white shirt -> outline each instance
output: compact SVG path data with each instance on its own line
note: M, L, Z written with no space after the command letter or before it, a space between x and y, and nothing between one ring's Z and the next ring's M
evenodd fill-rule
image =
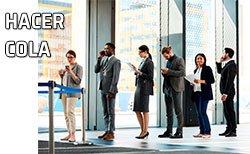
M199 70L198 68L197 70L195 74L194 73L194 78L200 80L201 76L201 74L202 68ZM195 84L194 87L194 92L201 92L201 84Z
M114 55L110 55L112 56L108 57L108 62L113 56L114 58Z
M68 72L65 71L63 78L63 86L67 86L67 76Z

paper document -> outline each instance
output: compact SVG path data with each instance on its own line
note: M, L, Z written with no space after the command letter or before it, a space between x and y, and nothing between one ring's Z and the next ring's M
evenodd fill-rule
M129 65L132 70L135 70L132 68L134 68L133 64L129 62L127 64Z
M193 84L197 84L193 81L195 80L194 74L190 74L190 75L184 77L186 80Z

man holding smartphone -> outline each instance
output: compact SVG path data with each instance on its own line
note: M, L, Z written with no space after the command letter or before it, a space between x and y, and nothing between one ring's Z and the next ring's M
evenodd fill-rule
M162 74L164 78L163 88L163 92L165 95L165 100L167 115L167 129L163 134L158 136L160 138L168 137L171 138L183 138L182 130L183 128L183 118L181 106L181 92L184 91L184 80L185 72L184 59L175 55L172 51L172 46L168 46L163 48L161 52L163 57L167 60L167 64L166 68L162 69L161 70ZM175 134L173 135L172 136L173 122L173 108L175 111L175 113L177 117L178 122L178 126Z
M237 73L237 67L234 61L232 58L234 54L234 51L230 48L224 48L225 52L224 54L216 64L218 73L221 74L220 85L220 91L222 96L221 99L223 101L223 105L224 115L226 119L227 123L226 131L220 134L219 135L219 136L232 137L236 137L236 123L234 107L234 103L233 101L235 94L234 80ZM222 67L222 63L224 63L225 64L223 68Z
M100 139L110 140L114 139L115 119L115 98L118 91L117 85L118 85L120 71L121 67L121 63L120 60L115 57L115 45L111 43L106 43L105 46L104 53L103 51L99 52L99 56L97 62L95 66L95 73L100 73L100 83L99 88L101 91L104 118L105 126L105 133L102 135L97 137Z

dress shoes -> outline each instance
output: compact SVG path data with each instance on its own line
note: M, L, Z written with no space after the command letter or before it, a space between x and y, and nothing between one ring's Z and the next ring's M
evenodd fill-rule
M176 139L183 138L183 137L182 133L177 132L173 135L169 137L172 139Z
M236 132L229 132L229 133L224 136L226 137L237 137L237 136Z
M229 132L230 134L230 130L228 129L226 129L224 133L219 134L219 136L224 136L228 134Z
M162 134L157 136L160 138L167 138L172 136L172 133L171 133L167 131L166 131Z
M140 139L144 139L148 137L149 136L149 132L148 132L143 136L138 136L135 138Z
M105 140L113 140L114 138L114 134L110 133L108 133L102 138Z
M98 135L98 139L103 139L108 133L109 132L105 132L103 135L99 136Z

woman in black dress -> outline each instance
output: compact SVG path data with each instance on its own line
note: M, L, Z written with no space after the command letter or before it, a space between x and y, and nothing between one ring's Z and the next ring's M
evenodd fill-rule
M153 63L151 54L149 52L149 48L145 45L143 45L139 47L139 55L143 60L137 70L135 66L134 69L136 77L136 89L134 99L134 106L133 110L136 114L139 124L140 124L141 132L139 136L136 136L137 139L143 139L149 135L148 129L149 117L149 95L153 95L153 89L154 81L153 83L154 69L154 65Z

